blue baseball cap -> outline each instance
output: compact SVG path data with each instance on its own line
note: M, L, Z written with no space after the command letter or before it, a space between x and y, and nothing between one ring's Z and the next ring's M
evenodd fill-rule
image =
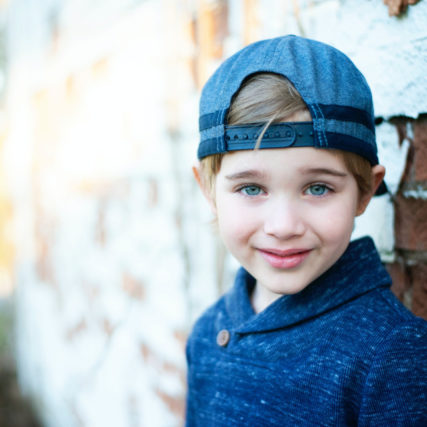
M199 122L200 140L198 151L199 159L215 154L254 148L259 134L264 124L243 125L229 126L226 121L232 99L248 76L263 72L274 73L284 76L294 85L306 104L311 114L312 122L276 123L270 126L264 135L259 148L274 148L302 146L337 149L355 153L365 158L374 166L378 163L372 95L365 78L348 57L338 50L327 44L294 35L280 37L259 41L247 46L223 62L206 83L201 93ZM384 194L387 190L383 182L376 194Z

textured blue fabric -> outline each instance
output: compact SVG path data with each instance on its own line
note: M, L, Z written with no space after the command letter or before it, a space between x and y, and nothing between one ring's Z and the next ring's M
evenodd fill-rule
M205 313L197 322L187 344L188 373L187 426L427 426L427 322L415 316L403 307L390 291L390 279L382 265L371 238L363 238L351 243L344 254L333 267L298 294L283 296L259 314L255 314L251 306L249 296L256 281L243 269L239 270L233 288ZM229 330L230 340L224 348L215 343L220 330Z
M329 45L294 35L290 35L256 42L246 47L227 59L210 78L203 89L200 101L199 127L201 136L197 157L202 158L212 154L227 152L227 143L224 137L224 125L233 95L237 92L245 78L258 72L270 72L280 74L288 78L298 90L312 114L315 147L340 149L357 153L368 159L374 165L378 163L372 97L368 84L363 76L346 55ZM351 143L341 143L350 137Z

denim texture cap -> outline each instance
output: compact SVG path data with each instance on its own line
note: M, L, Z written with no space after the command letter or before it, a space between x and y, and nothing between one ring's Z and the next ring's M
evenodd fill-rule
M365 78L348 57L338 50L326 44L294 35L289 35L281 37L259 41L244 48L223 62L206 83L201 93L199 122L200 140L198 151L199 160L213 154L253 148L262 126L253 129L247 126L227 126L226 120L232 99L246 78L256 73L267 72L283 75L293 84L302 97L311 114L312 124L299 127L297 123L285 123L267 131L261 142L260 148L272 148L298 146L309 146L336 149L353 152L365 158L374 166L378 163L372 95ZM384 183L376 194L382 194L386 191Z

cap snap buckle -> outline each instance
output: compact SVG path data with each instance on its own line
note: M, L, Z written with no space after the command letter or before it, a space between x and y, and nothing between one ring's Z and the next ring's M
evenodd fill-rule
M314 146L313 131L313 127L312 122L283 122L270 125L263 134L261 142L259 146L260 149L277 148L284 148L292 146ZM253 123L255 124L235 125L225 125L225 139L227 151L246 150L255 148L259 138L266 124L262 123Z

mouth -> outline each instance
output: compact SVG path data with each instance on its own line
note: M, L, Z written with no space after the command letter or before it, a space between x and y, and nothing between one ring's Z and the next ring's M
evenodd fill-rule
M303 263L310 253L311 253L312 249L292 249L283 251L274 249L257 249L261 255L273 268L282 269L291 269L296 267Z

